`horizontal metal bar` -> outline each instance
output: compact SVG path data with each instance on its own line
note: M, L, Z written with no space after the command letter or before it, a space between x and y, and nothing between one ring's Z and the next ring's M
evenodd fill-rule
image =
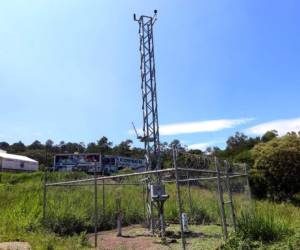
M157 174L157 173L172 172L176 170L173 168L166 168L168 169L155 170L126 174L111 176L98 177L95 179L100 180L106 180L122 178L126 177L139 176ZM78 180L67 181L52 183L46 183L46 186L55 186L67 184L81 183L94 181L94 178L90 178L86 179L82 179ZM197 172L206 173L216 173L216 171L208 170L193 169L183 168L178 168L178 170L183 171ZM247 176L247 174L233 173L230 174L234 174L230 176L231 179L234 175L236 177ZM204 178L208 179L207 180L216 178L217 177L202 177L202 181ZM187 180L178 180L181 181L189 181ZM196 181L199 178L195 178Z
M103 186L101 185L109 186L113 186L130 185L136 186L145 185L142 183L103 183L105 184L101 183L97 183L98 186ZM66 187L66 186L70 187L75 186L73 187L82 186L93 186L96 184L92 183L77 183L73 184L63 184L57 185L58 187L62 186Z
M201 169L185 168L179 168L177 169L181 171L192 172L208 173L213 173L217 174L217 171L211 170ZM231 176L236 175L245 175L247 174L242 174L238 172L233 172L229 173ZM226 175L228 173L220 171L220 174L222 174Z
M213 180L218 178L216 177L198 177L200 178L196 178L182 179L177 181L180 182L185 182L194 181L209 180ZM248 175L246 174L236 174L234 175L228 177L230 178L245 177ZM176 181L174 180L170 180L172 181L162 181L165 183L171 183ZM222 179L226 178L226 176L221 176Z
M212 170L197 169L187 168L178 168L179 171L185 171L194 172L209 173L217 173L216 171Z
M167 172L171 172L175 170L172 168L167 168L169 169L155 170L142 172L127 174L118 175L112 176L107 176L95 178L98 180L105 180L122 178L127 177L145 175L149 175L153 174ZM78 183L82 183L87 182L94 181L94 178L87 178L89 179L84 179L78 180L68 181L52 183L47 183L46 186L56 186L64 184Z

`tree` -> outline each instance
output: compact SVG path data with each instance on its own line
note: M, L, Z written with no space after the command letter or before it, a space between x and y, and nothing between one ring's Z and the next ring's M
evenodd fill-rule
M114 146L114 150L118 155L127 156L131 156L131 148L133 141L129 139L128 139L124 141L123 141L118 145L115 147Z
M78 145L78 152L80 153L84 153L86 151L86 147L84 142L80 142Z
M278 132L275 130L270 130L272 131L268 131L261 137L263 138L261 138L263 142L267 142L277 137L278 136Z
M44 148L44 146L40 141L36 140L35 140L32 144L27 147L28 149L33 150L39 150Z
M82 148L82 145L78 143L75 143L69 142L65 144L64 145L64 150L69 153L82 152L84 151L84 148Z
M112 144L113 143L109 141L107 137L103 136L100 140L97 141L97 146L98 146L101 153L103 153L108 152L111 148Z
M99 153L99 149L97 145L95 144L97 143L92 142L90 143L88 143L87 148L86 152L87 151L89 153Z
M4 142L0 142L0 149L7 151L8 151L10 146L7 142L3 141Z
M65 153L66 151L66 145L64 141L61 141L58 146L59 146L61 153Z
M45 147L47 151L52 151L54 143L51 139L48 139L45 143Z
M169 143L169 147L172 148L174 146L176 147L178 151L184 151L185 149L182 145L180 141L181 140L175 139Z
M10 152L13 153L17 153L24 152L26 150L26 146L20 141L19 142L12 144L10 148Z
M300 138L296 133L284 136L280 138L275 138L265 143L261 143L255 146L252 152L255 160L252 172L255 174L255 178L252 182L256 193L265 190L267 196L274 200L286 200L290 199L298 192L300 192ZM265 185L260 189L259 183L263 183Z
M198 155L200 156L204 154L203 153L200 149L192 149L188 150L188 153Z
M248 144L247 145L248 137L244 134L239 132L235 132L237 133L233 136L230 136L226 142L228 151L229 150L236 151L241 151L241 150L246 148Z
M251 150L255 145L261 142L261 141L260 137L251 138L242 133L238 132L236 132L234 136L230 136L226 142L227 146L225 151L223 152L218 151L217 155L222 157L223 158L228 158L235 162L238 162L246 160L247 163L251 162L251 158L249 158L250 154L247 151Z

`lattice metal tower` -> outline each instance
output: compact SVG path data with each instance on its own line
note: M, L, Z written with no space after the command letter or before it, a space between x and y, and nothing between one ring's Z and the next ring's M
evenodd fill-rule
M142 15L138 19L134 13L134 20L138 22L139 26L140 49L141 63L140 67L141 73L142 85L141 83L143 106L142 104L143 116L143 136L138 137L144 144L146 154L147 166L147 170L160 169L160 153L159 130L158 118L157 103L156 81L155 64L154 50L153 33L153 26L156 20L157 12L155 9L154 16L148 16Z
M147 170L157 170L161 169L160 154L159 129L157 105L156 77L155 66L153 31L153 26L156 20L157 12L155 9L153 17L142 15L138 19L134 13L134 20L138 22L139 26L140 50L141 62L140 60L142 98L143 102L142 108L143 112L143 136L138 136L139 140L144 143L146 154L146 162ZM155 229L159 228L161 237L164 237L165 233L164 211L163 207L165 202L169 196L165 194L165 189L161 182L160 174L158 172L156 178L147 179L147 195L146 200L148 224L151 232L154 234ZM155 222L153 210L153 206L157 208L159 217L159 225Z

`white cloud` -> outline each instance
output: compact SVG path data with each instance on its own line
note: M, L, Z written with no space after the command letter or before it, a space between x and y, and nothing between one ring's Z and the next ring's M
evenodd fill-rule
M243 124L247 122L252 119L247 118L245 119L229 119L211 120L195 122L185 123L169 124L160 126L160 134L163 135L172 135L185 134L192 133L209 132L218 131L229 128L232 128L239 125Z
M205 142L203 143L198 143L196 144L188 145L188 149L200 149L201 151L205 151L207 148L208 147L214 144L212 143L214 142Z
M225 129L232 128L239 125L244 124L254 119L250 118L243 118L241 119L228 119L210 120L194 122L169 124L161 125L160 126L160 135L166 135L164 136L172 135L187 134L191 133L210 132L219 131ZM142 135L142 130L138 128L138 133ZM133 130L129 131L130 134L134 134Z
M186 146L189 148L187 149L199 149L203 151L207 149L207 147L221 146L219 145L222 144L226 141L226 139L218 138L220 139L210 141L202 142L197 143Z
M279 135L283 135L287 133L288 132L294 131L296 132L300 131L300 118L293 118L295 119L277 120L276 120L260 124L257 125L249 128L246 131L246 133L258 135L261 135L268 131L273 130L277 130Z

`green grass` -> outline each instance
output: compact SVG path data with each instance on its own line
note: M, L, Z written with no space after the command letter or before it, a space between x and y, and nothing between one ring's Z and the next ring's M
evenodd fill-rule
M0 185L0 241L28 241L36 249L90 249L86 239L86 234L93 231L94 221L94 187L69 187L65 188L57 187L48 188L47 197L46 223L42 217L43 183L43 173L19 174L8 174L4 173ZM232 235L229 241L223 245L223 249L252 249L256 248L267 249L300 249L300 208L287 203L277 204L264 201L255 202L253 214L246 210L249 206L243 196L234 195L237 212L239 228L238 234ZM188 213L190 224L208 225L200 227L205 237L205 230L211 230L216 237L213 241L208 237L194 238L190 240L190 249L214 249L222 243L220 227L212 224L220 224L218 203L216 193L212 191L191 187L191 196L192 206L189 205L188 187L181 187L184 211ZM142 186L105 186L105 211L103 211L102 192L102 186L98 186L98 201L99 213L98 222L100 230L114 228L116 223L116 197L120 194L123 213L123 224L127 225L144 222L144 207ZM167 184L166 189L170 197L165 206L165 218L168 223L178 223L178 209L177 209L175 188L173 184ZM51 173L48 177L48 181L55 181L76 179L88 177L82 173ZM227 209L228 222L230 222L229 210ZM194 230L198 230L195 226Z
M288 203L282 203L280 204L264 201L254 202L253 209L243 210L238 217L238 229L237 234L232 234L229 240L223 245L222 249L226 250L245 249L272 249L295 250L300 249L300 208Z
M242 213L238 220L238 234L244 239L248 239L256 241L269 242L281 240L286 236L290 235L292 233L289 227L288 223L280 218L276 218L274 213L269 211L265 213L257 210L252 211L242 212Z
M9 241L28 241L33 247L33 249L89 249L86 241L84 232L78 235L63 237L58 237L55 233L45 229L42 225L42 182L43 176L41 173L23 174L8 174L4 173L2 176L2 181L0 185L0 242Z

